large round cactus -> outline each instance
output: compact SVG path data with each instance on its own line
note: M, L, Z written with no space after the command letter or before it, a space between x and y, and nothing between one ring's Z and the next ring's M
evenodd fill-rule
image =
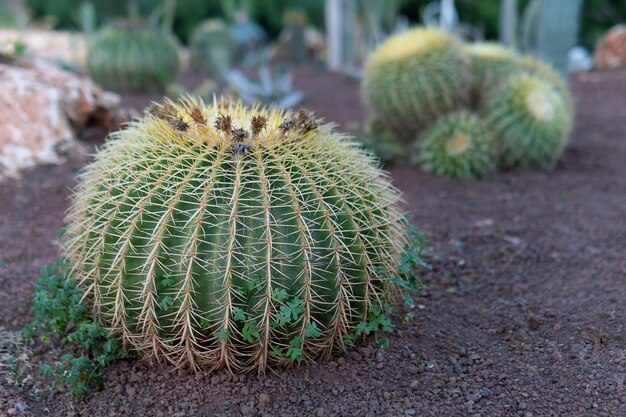
M106 89L117 91L163 91L168 84L174 79L178 70L179 62L176 43L170 35L146 28L141 22L124 22L112 27L104 29L90 42L87 59L87 72L94 81Z
M496 154L492 135L479 117L464 111L448 114L441 119L430 129L425 133L423 138L415 143L412 158L413 162L421 164L422 168L426 171L464 180L479 179L493 172L496 166Z
M222 80L223 76L222 72L231 68L238 46L227 24L223 21L219 19L209 19L198 26L191 35L190 44L191 57L193 66L208 71L209 75L218 80Z
M460 42L453 37L439 30L431 28L418 28L391 37L373 53L367 64L363 84L363 94L365 102L375 118L402 137L412 139L418 131L426 127L440 116L460 108L469 102L469 91L468 84L470 77L467 59Z
M133 348L144 355L182 365L212 369L225 366L234 371L258 369L328 357L359 325L381 311L396 287L392 279L405 239L405 221L397 206L399 194L373 160L355 144L303 111L296 115L276 109L246 108L239 103L216 102L208 107L190 99L152 106L144 118L115 135L82 174L69 215L66 251L96 316Z
M484 112L485 118L494 133L500 156L501 166L508 167L516 165L533 168L550 168L562 153L567 141L572 119L568 104L553 84L540 76L524 74L512 77L492 93L487 100Z

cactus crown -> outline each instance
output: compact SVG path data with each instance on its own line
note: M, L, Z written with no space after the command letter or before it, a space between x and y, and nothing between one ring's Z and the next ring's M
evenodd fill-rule
M455 39L447 35L443 32L434 28L417 28L392 36L386 40L384 44L372 54L371 63L399 60L430 53L438 48L447 47L456 42Z
M144 119L116 134L81 176L68 217L66 252L74 265L81 285L97 316L130 346L144 355L177 364L213 369L225 366L233 371L256 369L261 372L268 367L328 357L358 325L382 310L396 288L392 279L406 236L405 220L397 207L399 194L373 160L357 146L306 112L295 113L219 101L207 106L190 98L151 106Z
M500 44L491 42L477 42L466 45L466 48L469 53L478 57L489 59L500 59L505 60L514 59L516 56L512 50Z

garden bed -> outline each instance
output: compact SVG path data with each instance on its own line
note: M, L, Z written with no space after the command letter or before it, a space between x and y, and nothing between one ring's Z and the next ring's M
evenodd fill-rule
M117 363L107 371L104 389L75 404L39 377L35 367L58 356L59 344L33 347L31 378L21 388L0 382L0 415L103 416L153 415L158 416L266 415L361 416L626 416L626 173L626 71L613 71L583 75L572 82L579 108L573 142L553 172L510 171L480 182L460 183L405 167L390 169L396 184L404 193L406 208L414 214L414 221L431 240L425 258L434 268L423 276L426 289L416 298L415 319L403 325L397 317L388 349L379 349L373 339L330 362L267 375L234 377L224 372L206 375L148 365L130 360ZM0 327L16 331L31 319L32 286L40 268L57 257L55 230L61 229L69 191L78 170L89 159L85 156L60 166L44 166L23 173L22 178L0 184ZM357 81L305 67L297 71L296 86L311 96L306 104L323 117L344 127L354 121L363 122ZM128 104L139 109L156 96L125 97Z

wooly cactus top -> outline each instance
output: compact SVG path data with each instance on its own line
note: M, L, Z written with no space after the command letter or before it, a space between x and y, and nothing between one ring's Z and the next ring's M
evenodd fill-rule
M144 118L114 136L81 175L68 220L68 239L65 249L96 316L128 345L145 356L202 369L258 370L328 357L333 349L341 348L358 325L378 316L396 289L392 280L406 237L406 223L398 206L399 194L372 158L352 142L303 111L297 114L276 109L246 108L240 103L215 102L210 106L189 99L152 106Z

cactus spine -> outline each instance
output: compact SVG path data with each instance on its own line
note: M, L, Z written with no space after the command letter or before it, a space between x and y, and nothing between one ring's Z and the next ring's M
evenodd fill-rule
M571 127L571 117L567 103L554 85L542 77L528 74L520 74L512 77L489 96L484 111L485 119L496 136L501 165L505 167L518 166L533 168L550 168L562 153Z
M174 79L178 70L179 62L176 43L172 37L164 33L160 33L142 26L141 22L125 22L101 31L90 44L87 59L87 73L102 87L116 91L164 91L166 86Z
M496 155L492 137L485 124L476 116L465 111L461 111L444 116L429 130L425 133L423 138L415 143L415 149L412 157L414 162L419 162L423 170L463 180L480 179L493 172L496 166Z
M328 357L333 349L343 347L344 337L376 309L380 309L396 289L391 277L395 274L399 254L405 242L405 221L397 206L399 194L376 164L356 145L306 113L295 114L277 109L246 108L240 103L216 102L207 106L190 98L153 106L146 117L115 135L82 174L68 217L68 239L65 248L96 315L129 345L144 355L176 364L209 369L227 367L232 371L254 370Z
M364 100L376 119L402 137L413 139L416 132L423 129L431 122L441 116L464 106L469 100L469 90L467 86L470 76L467 58L459 41L439 30L431 28L418 28L391 37L374 52L367 64L363 85Z

